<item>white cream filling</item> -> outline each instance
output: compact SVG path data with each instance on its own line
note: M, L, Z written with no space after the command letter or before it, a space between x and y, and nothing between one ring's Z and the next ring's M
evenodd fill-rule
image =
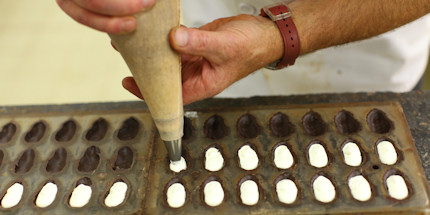
M111 187L107 196L104 201L104 204L108 207L115 207L119 205L124 202L126 195L128 187L126 183L121 181L117 181L119 182L115 182Z
M246 180L248 181L244 181L240 186L240 197L243 204L251 206L257 204L259 200L259 192L258 187L255 181L251 180Z
M335 187L334 186L330 180L324 176L319 176L314 180L313 185L313 189L315 198L319 201L324 203L328 203L334 200L336 195Z
M405 181L403 177L399 175L392 175L387 178L386 182L388 190L388 192L390 196L391 197L398 200L402 200L408 197L408 188Z
M72 207L79 208L84 206L90 201L92 193L92 191L91 187L84 184L80 184L76 187L75 187L73 191L69 200L69 205Z
M313 167L321 168L327 166L328 162L328 157L324 147L320 144L315 144L317 143L310 145L308 153L310 165L315 166Z
M206 204L212 207L215 207L219 205L223 202L224 198L224 191L219 181L212 181L208 183L207 183L204 188L204 199Z
M288 148L288 147L284 145L281 145L277 147L274 152L274 162L276 167L280 169L287 169L291 167L294 163L294 159L292 154Z
M205 169L213 172L218 171L222 169L224 164L224 160L222 155L218 149L214 147L212 147L205 151Z
M241 168L245 170L253 170L257 168L259 160L257 153L248 145L244 145L239 149L238 154L240 165Z
M360 166L361 162L362 164L362 159L361 152L359 148L356 143L351 142L347 142L349 143L346 143L342 149L342 150L344 157L344 161L347 165L352 166Z
M35 203L37 207L42 208L43 208L47 207L53 203L56 197L57 191L58 193L58 189L57 185L51 182L47 182L42 188L37 196Z
M20 201L22 197L24 189L23 185L19 183L14 183L13 185L9 187L6 193L1 201L1 207L4 208L11 208L17 205Z
M187 166L185 159L182 156L181 159L178 161L170 161L170 165L169 166L171 171L178 173L179 172L183 170L186 170Z
M392 165L396 163L397 161L397 154L395 149L392 143L388 141L382 141L378 143L377 148L378 153L380 161L384 164L388 165Z
M173 183L167 190L167 194L166 192L167 198L167 202L171 208L178 208L183 206L185 204L186 196L186 192L184 186L180 183Z
M276 185L276 190L279 201L286 204L291 204L295 202L297 197L298 191L296 184L291 180L289 179L282 179L284 180L280 180Z
M369 182L361 175L356 175L358 176L351 177L348 182L348 185L352 194L353 198L359 201L368 201L371 197L371 188Z

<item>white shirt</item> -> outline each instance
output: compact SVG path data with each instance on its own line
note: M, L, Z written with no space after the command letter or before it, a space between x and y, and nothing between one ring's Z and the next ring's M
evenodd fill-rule
M412 89L423 75L428 59L430 43L430 14L420 19L394 30L369 39L340 46L327 48L299 57L294 65L282 70L274 71L263 69L257 71L236 83L217 96L221 97L242 97L260 95L282 95L337 92L360 92L383 91L405 92ZM189 27L198 27L218 18L232 16L243 13L254 15L258 15L261 7L277 2L272 0L182 0L182 19L184 24Z

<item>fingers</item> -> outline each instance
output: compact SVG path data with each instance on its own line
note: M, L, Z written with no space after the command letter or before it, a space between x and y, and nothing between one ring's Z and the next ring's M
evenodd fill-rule
M122 84L124 88L137 97L143 100L143 97L133 77L127 77L122 80Z
M73 0L76 4L85 9L99 14L115 16L119 16L130 15L138 12L145 8L152 6L154 4L154 0L123 0L117 1L119 0Z

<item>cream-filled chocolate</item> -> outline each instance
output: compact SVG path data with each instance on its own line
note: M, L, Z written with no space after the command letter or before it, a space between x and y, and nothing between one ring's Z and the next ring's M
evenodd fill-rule
M35 202L36 206L40 208L44 208L47 207L53 203L56 197L57 191L58 193L58 189L57 185L51 182L47 182L42 188L38 194Z
M257 204L259 200L259 191L258 186L255 181L251 180L245 180L240 186L240 197L243 204L251 206Z
M180 183L174 183L168 188L166 194L167 198L167 202L169 206L173 208L177 208L182 207L185 203L186 198L186 194L185 187Z
M362 162L362 157L360 149L355 142L348 142L343 146L342 150L344 157L344 163L350 166L360 166L360 165Z
M402 200L408 197L409 193L407 185L403 177L399 175L391 175L386 179L386 183L389 195L393 198L398 200Z
M313 189L314 195L316 199L317 200L324 203L328 203L334 200L336 196L336 192L334 186L330 180L324 176L320 175L313 182Z
M212 148L207 149L205 153L205 169L213 172L218 171L222 169L224 165L224 159L220 151L215 147L210 147Z
M317 143L313 143L309 148L308 152L309 164L315 167L320 168L324 167L328 165L328 157L325 149L322 145Z
M392 165L396 163L397 161L397 155L396 150L391 142L387 141L382 141L377 144L377 150L380 161L384 164L388 165Z
M368 181L361 175L357 175L350 178L349 177L348 184L349 188L353 198L359 201L367 201L371 198L372 194L370 185Z
M293 180L287 179L281 179L276 185L276 190L279 201L286 204L291 204L295 202L297 198L298 190L296 185Z
M274 154L274 162L276 167L280 169L287 169L291 167L294 163L294 159L293 156L287 146L283 145L280 145L275 149Z
M4 208L11 208L17 205L21 201L24 190L24 186L20 183L15 183L7 189L6 193L3 197L1 201L1 207Z
M238 154L240 165L241 168L245 170L253 170L257 168L259 161L259 159L257 153L248 145L244 145L239 149Z
M69 200L69 205L72 207L76 208L80 208L86 205L87 205L91 198L92 194L92 187L84 184L79 184L78 186L73 189L75 190L73 190Z
M220 182L214 180L206 184L204 188L204 200L207 205L213 207L215 207L219 205L223 202L224 198L224 191L222 187Z
M115 207L123 203L125 199L128 187L126 183L122 181L116 181L111 187L108 194L105 199L104 202L104 204L108 207Z
M170 161L170 165L169 166L171 171L178 173L179 172L183 170L186 170L187 168L186 159L185 161L184 157L180 157L182 158L178 161Z

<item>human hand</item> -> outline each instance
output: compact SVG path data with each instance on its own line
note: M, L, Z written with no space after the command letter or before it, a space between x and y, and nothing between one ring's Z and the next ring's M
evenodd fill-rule
M182 58L182 75L183 103L186 104L214 96L218 94L235 82L245 77L260 68L282 57L283 53L283 41L276 24L267 18L243 15L233 17L218 19L197 29L182 27L176 28L171 31L169 36L171 45L174 49L180 53ZM141 94L133 78L127 76L123 81L124 88L140 98L143 99Z
M155 0L120 0L122 1L114 0L56 0L61 9L72 18L78 22L89 27L108 33L117 34L125 33L133 31L137 26L136 19L131 15L150 7L155 3Z

